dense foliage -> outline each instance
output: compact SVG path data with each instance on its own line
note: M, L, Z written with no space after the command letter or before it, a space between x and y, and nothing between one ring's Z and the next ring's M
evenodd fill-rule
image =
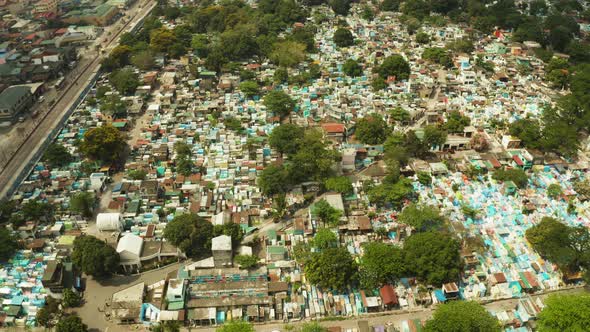
M452 301L438 306L434 312L433 318L427 321L425 327L425 331L432 332L468 332L475 331L498 332L502 331L499 321L480 304L472 301Z
M543 332L572 331L590 331L590 296L586 294L566 295L561 295L555 294L550 296L544 301L545 307L538 316L538 331Z
M119 256L113 247L95 237L88 235L84 235L74 239L74 246L71 258L73 263L85 273L97 277L107 277L116 272L119 266Z
M313 284L325 289L344 290L351 286L355 282L357 275L357 266L349 252L344 248L329 248L317 253L313 253L310 260L305 267L305 274L307 279Z

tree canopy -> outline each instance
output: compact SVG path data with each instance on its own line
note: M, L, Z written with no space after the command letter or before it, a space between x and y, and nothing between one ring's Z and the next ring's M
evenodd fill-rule
M413 234L408 238L404 244L404 248L406 267L410 272L423 282L439 286L446 282L454 281L458 279L463 267L463 262L460 256L460 251L461 247L459 241L444 233L434 232L422 232Z
M122 133L116 128L110 125L93 128L84 133L84 138L80 145L80 150L86 157L108 163L119 161L127 147L126 141Z
M379 114L371 114L357 121L355 135L357 139L363 143L373 145L382 144L385 140L387 136L387 124Z
M432 332L468 332L477 331L498 332L502 331L499 321L492 315L479 303L472 301L451 301L451 302L440 304L433 313L433 318L427 321L425 327L425 331Z
M573 294L569 295L553 294L548 297L545 301L545 307L538 316L538 331L543 332L572 331L590 331L590 296L586 294Z
M423 231L438 230L442 228L446 223L446 219L441 215L439 210L432 206L423 206L412 203L405 207L399 215L398 218L399 222L406 225L412 226L415 230L423 232Z
M192 214L182 214L174 217L171 221L166 224L166 228L164 230L164 238L169 241L191 257L201 257L206 255L211 252L211 240L214 236L214 229L213 225L197 215L190 213Z
M324 198L314 204L313 208L313 212L317 217L324 225L335 226L339 225L340 221L340 217L342 216L342 211L335 208L330 205Z
M338 238L336 234L331 230L327 228L319 228L316 232L311 242L312 246L316 248L321 250L330 248L334 248L338 246Z
M560 269L566 272L575 272L580 270L580 268L590 268L590 233L585 226L571 227L556 219L548 217L544 217L539 223L526 230L526 238L540 256L558 265Z
M397 80L405 80L409 78L410 72L410 67L408 62L400 55L396 54L388 57L384 59L383 63L377 68L377 72L383 79L387 79L390 76L395 76Z
M283 91L273 90L266 95L263 102L264 106L270 111L282 118L286 117L294 110L295 106L295 102L288 94Z
M216 332L254 332L255 330L251 323L239 320L231 320L226 322L222 325L216 329Z
M130 68L126 68L124 69L116 70L109 75L109 80L110 82L120 94L127 95L132 95L136 90L140 83L138 75Z
M387 283L393 283L401 277L405 276L405 263L403 251L401 248L381 242L369 242L363 246L363 255L360 262L359 271L361 286L366 289L373 289Z
M95 203L95 198L93 194L89 192L81 192L73 195L70 199L70 207L71 211L78 213L83 216L88 218L92 216L93 210Z
M517 187L521 188L525 188L528 183L528 177L525 171L521 169L517 168L513 168L509 169L500 169L495 171L492 176L494 180L501 181L511 181L515 183Z
M335 31L333 38L335 44L339 47L345 47L352 46L354 43L354 37L349 29L344 28L340 28Z
M363 73L363 69L361 65L356 61L352 59L347 59L349 60L346 60L342 67L343 72L347 75L351 77L357 77L362 75Z
M18 248L18 245L16 239L6 227L0 226L0 243L2 243L2 246L0 246L0 262L6 262L11 259Z
M357 275L357 266L349 252L344 248L329 248L316 253L313 253L309 261L305 266L305 274L307 279L313 284L325 289L344 290L355 282Z
M258 178L258 185L264 194L268 196L273 196L278 194L285 193L290 189L290 178L288 170L282 165L271 164L265 167Z
M64 166L68 164L73 161L73 157L69 152L66 147L58 143L52 143L47 149L43 155L43 159L49 166L54 167L59 167Z
M348 194L353 192L353 186L351 181L348 177L342 176L338 176L340 177L332 177L328 178L325 182L325 186L327 190L335 191L344 194Z
M87 332L88 330L87 325L83 323L80 317L76 315L72 314L64 317L59 320L55 328L57 332Z
M301 142L304 136L304 132L303 128L293 124L283 124L279 126L274 128L269 137L268 141L270 146L275 149L282 154L286 153L290 155L295 153L299 150Z
M73 251L71 257L73 263L85 273L97 277L107 277L116 272L119 267L119 255L115 250L115 249L97 238L89 235L83 235L75 239Z

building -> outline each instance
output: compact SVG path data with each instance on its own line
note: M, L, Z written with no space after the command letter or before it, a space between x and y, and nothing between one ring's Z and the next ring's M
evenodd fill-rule
M76 10L68 12L63 18L63 21L69 24L75 24L84 23L92 25L100 26L104 26L108 25L113 22L119 10L117 7L105 3L94 8L90 8L82 10Z
M110 308L110 315L114 321L120 324L129 324L138 323L140 319L140 312L145 292L145 283L142 282L113 294L109 308Z
M163 241L146 241L141 237L131 233L125 233L119 240L116 250L120 256L120 265L125 272L132 273L139 272L142 266L157 265L162 259L177 258L185 258L184 254L179 249L167 242Z
M126 233L119 241L116 250L120 257L120 264L125 271L137 271L141 266L141 255L143 247L143 239L140 237L131 233Z
M41 0L36 3L35 3L33 11L37 14L48 13L58 13L58 5L59 1L57 0Z
M29 109L33 101L33 97L29 87L21 86L11 86L4 90L0 95L0 124L5 124L10 125L25 111Z
M222 235L212 239L212 250L214 261L215 267L230 267L232 264L232 244L231 237L226 235Z

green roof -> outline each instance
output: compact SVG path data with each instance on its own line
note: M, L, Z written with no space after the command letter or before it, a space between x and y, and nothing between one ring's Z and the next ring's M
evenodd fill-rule
M174 302L170 302L169 301L167 310L179 310L184 309L184 301L175 301Z
M26 86L11 86L4 90L0 95L0 108L10 109L18 103L21 98L30 95L30 88Z

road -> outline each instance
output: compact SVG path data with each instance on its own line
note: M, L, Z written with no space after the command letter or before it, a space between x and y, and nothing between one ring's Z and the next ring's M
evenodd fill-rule
M40 115L36 120L35 127L29 130L30 134L24 141L16 151L8 163L2 170L0 174L0 198L6 197L15 182L28 163L35 155L51 132L59 123L64 114L83 91L87 83L95 70L97 70L104 55L99 54L95 54L94 57L86 58L83 57L75 70L78 71L77 76L71 80L72 84L66 90L62 97L56 101L55 105L47 111L44 115ZM143 0L138 2L127 12L130 17L123 25L119 22L114 24L105 38L109 40L101 45L102 50L108 50L113 48L118 42L118 36L129 27L134 25L146 16L157 3L153 0Z
M130 276L115 276L101 283L89 276L86 281L86 289L84 295L85 304L81 307L75 310L82 319L84 323L88 325L89 329L95 331L112 331L127 331L140 329L135 326L121 326L107 320L103 312L104 304L111 298L112 294L123 289L141 282L145 282L147 286L164 279L167 274L174 271L177 271L182 264L186 264L186 262L172 264L160 269L146 272L140 275Z

